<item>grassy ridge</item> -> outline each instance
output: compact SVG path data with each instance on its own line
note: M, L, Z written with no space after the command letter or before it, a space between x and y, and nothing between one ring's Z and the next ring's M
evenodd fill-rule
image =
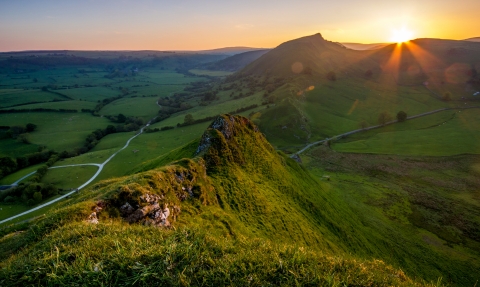
M204 160L182 160L158 169L96 184L89 192L82 193L76 198L65 201L62 208L36 223L22 233L12 233L2 238L1 248L3 285L23 283L38 284L56 284L74 282L119 285L156 283L171 285L243 285L248 283L275 285L310 284L327 286L349 284L367 286L410 285L425 284L420 281L414 282L402 272L378 260L365 260L346 255L347 249L356 254L369 254L375 245L365 246L367 237L354 231L355 226L361 226L360 222L325 190L326 185L320 183L294 161L274 151L260 132L243 117L221 117L212 125L217 127L206 132L201 142ZM164 194L167 199L181 205L182 212L175 224L176 230L166 231L140 225L129 225L118 219L119 213L112 212L127 194L133 198L146 193ZM174 195L180 193L178 175L186 173L192 178L194 196L182 201ZM83 222L98 198L107 202L107 211L101 213L99 225L90 225ZM203 174L206 167L209 175Z

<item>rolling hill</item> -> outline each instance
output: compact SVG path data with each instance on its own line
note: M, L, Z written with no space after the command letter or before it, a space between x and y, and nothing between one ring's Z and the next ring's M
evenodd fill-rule
M245 52L237 54L222 60L204 65L203 68L208 70L225 71L229 71L234 72L239 70L243 68L247 65L254 61L269 51L268 48L264 50L258 50Z
M279 148L293 150L292 147L335 136L341 133L358 129L362 123L367 126L376 125L379 113L386 112L393 118L400 111L405 111L410 115L419 114L437 109L458 106L461 100L464 108L467 100L474 106L477 99L473 94L477 91L478 75L480 68L480 44L475 42L433 39L418 39L402 44L391 44L379 49L360 51L348 49L336 43L325 40L319 33L283 43L247 66L237 74L249 77L286 78L288 83L265 96L276 106L257 115L257 122L272 143ZM441 100L446 93L451 101Z
M403 45L392 44L376 50L356 51L326 40L319 33L284 43L269 51L251 51L213 63L226 55L169 55L159 58L147 54L138 76L118 80L112 89L102 83L113 81L97 71L70 69L44 79L65 83L60 77L66 74L73 85L80 78L86 85L96 79L102 86L60 90L75 99L90 99L90 109L107 94L125 92L125 97L106 104L101 110L111 115L141 113L154 106L147 119L153 117L159 105L190 106L146 127L125 151L118 154L90 187L60 201L35 219L0 228L0 285L144 285L193 286L246 285L279 286L303 285L348 286L473 286L479 279L480 259L480 207L478 100L473 94L478 77L479 43L433 39L418 39ZM95 162L107 158L132 135L119 133L106 136L89 153L62 160L62 164ZM200 64L236 68L248 63L242 70L220 79L204 79L180 72ZM394 120L399 111L424 116L400 122ZM77 173L48 173L45 179L56 177L64 182ZM39 85L28 77L13 76L10 82ZM313 145L293 160L289 155L321 139L323 145ZM381 114L392 123L370 129L364 127L378 125ZM31 138L43 134L50 144L47 129L41 127ZM23 200L34 189L26 188L16 198ZM14 126L20 115L5 115ZM50 103L60 108L76 103L58 102ZM108 119L81 113L96 121ZM19 88L4 93L28 93ZM360 131L347 137L337 136L351 131ZM23 57L4 62L21 63ZM224 114L229 111L249 117ZM186 126L189 113L194 120Z
M130 285L141 280L142 284L181 285L231 285L258 284L264 285L319 284L348 284L366 286L419 286L434 282L441 276L447 283L474 284L477 261L454 257L450 259L442 258L442 252L418 241L418 236L407 227L395 228L380 215L356 213L341 196L341 186L320 180L293 160L274 150L257 127L245 117L222 115L214 120L200 140L184 147L190 156L150 170L96 184L90 190L64 202L63 206L35 222L3 229L0 247L2 285L31 284L50 285L75 283L82 284L96 283ZM163 203L171 207L170 220L175 229L165 229L155 214ZM89 223L87 219L94 209L97 213L98 223Z
M472 37L474 38L470 38L463 40L465 41L480 42L480 37Z
M266 50L263 48L259 48L247 47L240 46L236 47L227 47L214 49L206 50L194 51L200 54L220 54L230 56L247 52L251 51Z
M280 76L285 77L304 74L324 74L330 71L335 71L341 73L353 73L364 72L377 66L375 62L364 62L360 63L368 54L358 51L347 49L340 44L325 40L319 33L311 36L304 37L286 42L278 46L244 68L241 73L247 74Z

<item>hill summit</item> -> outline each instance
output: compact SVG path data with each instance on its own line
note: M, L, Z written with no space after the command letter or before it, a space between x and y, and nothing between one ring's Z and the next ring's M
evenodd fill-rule
M352 64L359 61L364 57L362 51L356 51L345 48L343 45L324 39L320 33L288 41L278 46L244 68L242 72L246 74L265 74L277 76L292 76L300 74L324 74L330 71L355 71L358 67Z
M347 284L361 286L401 286L422 285L407 277L404 273L379 260L367 260L345 255L350 246L361 246L361 251L373 248L360 235L355 238L350 233L355 229L342 218L355 218L353 213L346 211L324 192L322 185L294 161L274 150L256 126L248 118L221 114L207 129L198 144L195 157L182 159L155 169L125 177L98 183L85 192L63 203L63 207L34 222L2 231L4 236L0 240L0 278L2 286L75 284L82 285L123 285L148 284L173 286L200 285L216 286L223 285L332 285Z

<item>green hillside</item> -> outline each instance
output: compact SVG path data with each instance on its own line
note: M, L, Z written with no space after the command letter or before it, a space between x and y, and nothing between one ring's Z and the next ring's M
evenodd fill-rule
M409 116L417 115L444 108L475 108L480 106L480 98L473 95L478 89L480 56L480 45L474 42L432 39L418 39L402 44L392 44L376 50L355 51L326 40L319 33L283 43L246 67L236 74L236 78L254 79L283 79L285 84L269 91L267 84L265 97L273 107L256 115L255 121L265 133L268 139L274 146L287 152L295 152L307 144L328 138L333 138L344 133L379 124L379 115L384 114L387 119L394 120L398 112L403 111ZM386 150L361 149L359 145L369 146L390 145L386 137L381 138L375 137L377 129L368 133L373 141L362 136L363 142L355 144L355 148L341 149L345 151L384 153ZM441 140L446 136L450 138L467 137L472 123L460 122L455 134L434 133L430 134L429 141L436 142ZM470 153L478 153L476 146L470 143L465 147L454 146L447 152L438 152L439 155ZM425 128L418 119L408 126L414 130ZM406 145L409 138L401 136ZM416 138L412 135L410 143Z
M151 170L98 183L63 203L55 210L32 222L3 229L3 235L0 246L2 286L25 285L67 285L75 283L82 285L239 285L305 285L408 286L446 283L464 285L474 284L479 265L477 257L442 257L443 253L418 240L416 230L402 224L399 230L379 213L370 214L358 212L359 204L345 198L345 191L354 185L327 182L317 174L322 167L316 167L313 174L291 159L274 150L257 127L245 117L224 115L215 119L200 140L173 154L170 159L175 161L163 166L157 165L169 161L164 157L150 163ZM165 228L157 216L158 207L168 203L172 228ZM98 212L98 224L89 224L86 220L95 207ZM469 248L478 255L477 248L473 240Z
M253 74L260 75L264 74L285 77L304 74L312 74L323 75L330 71L334 71L338 73L354 73L363 74L366 70L378 68L378 64L373 61L362 61L371 53L367 52L350 50L339 44L325 40L319 33L315 35L304 37L286 42L280 45L244 68L240 71L245 74ZM360 65L360 61L364 62Z

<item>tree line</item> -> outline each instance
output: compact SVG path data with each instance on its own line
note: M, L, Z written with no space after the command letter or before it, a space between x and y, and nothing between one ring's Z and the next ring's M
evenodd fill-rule
M71 113L75 113L79 111L75 109L61 109L41 108L32 108L30 109L16 109L0 110L0 114L18 113L35 112L52 112Z

